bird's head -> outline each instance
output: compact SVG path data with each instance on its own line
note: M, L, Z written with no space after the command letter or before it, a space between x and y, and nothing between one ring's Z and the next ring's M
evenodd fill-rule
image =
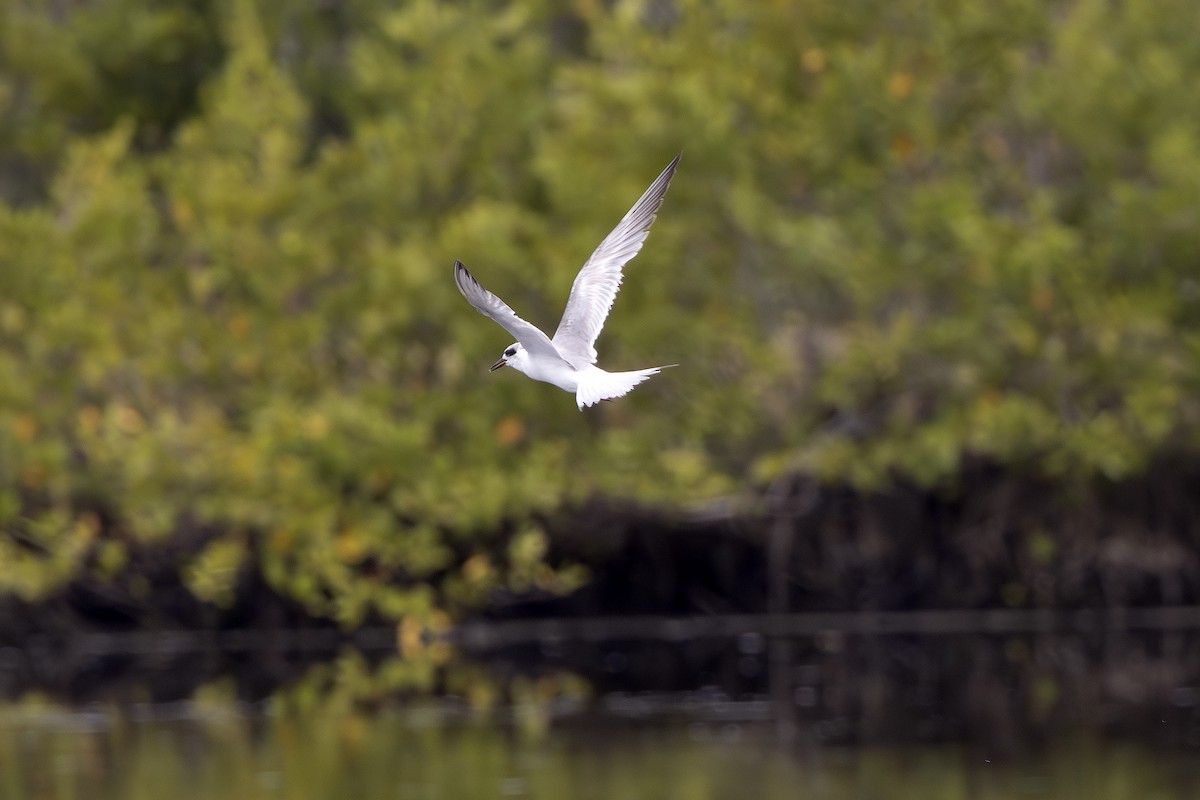
M523 372L528 356L526 351L520 343L514 343L506 348L502 356L491 366L490 371L494 371L507 365Z

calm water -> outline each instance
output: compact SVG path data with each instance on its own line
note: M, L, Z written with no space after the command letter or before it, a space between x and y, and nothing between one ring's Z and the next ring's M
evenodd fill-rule
M0 734L0 798L220 798L230 800L257 798L446 798L524 797L533 798L829 798L1188 798L1200 796L1200 766L1194 756L1158 752L1136 744L1107 744L1085 739L1055 742L1043 751L1015 760L992 760L978 750L962 746L782 748L758 725L659 724L631 723L596 728L565 725L533 737L485 720L450 721L416 711L330 716L317 710L275 709L251 718L218 706L164 709L164 718L139 720L98 710L69 714L26 704L6 708Z
M610 645L587 653L569 669L570 649L557 642L550 657L480 663L442 649L423 650L401 659L347 650L258 695L234 669L201 670L199 683L179 682L188 661L135 660L85 689L23 687L0 706L0 799L322 798L689 798L1199 798L1200 782L1200 639L1175 634L1142 636L869 637L829 641L792 641L785 648L743 637L721 642ZM669 688L692 674L698 685Z

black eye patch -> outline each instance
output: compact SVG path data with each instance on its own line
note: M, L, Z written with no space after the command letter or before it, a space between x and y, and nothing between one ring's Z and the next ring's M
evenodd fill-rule
M506 357L510 357L514 355L516 351L515 352L515 348L510 348L505 351L505 355Z

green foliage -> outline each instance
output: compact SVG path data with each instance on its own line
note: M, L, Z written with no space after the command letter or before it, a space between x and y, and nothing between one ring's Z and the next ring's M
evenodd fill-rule
M11 3L0 9L0 166L10 201L0 211L0 589L35 598L82 571L114 575L131 548L177 536L185 521L217 536L180 569L199 596L221 602L249 558L277 589L350 626L372 611L394 618L476 605L497 587L567 589L580 574L547 566L541 518L595 493L675 506L748 489L793 469L871 487L902 477L930 485L953 479L967 455L1058 478L1127 477L1164 449L1196 448L1200 417L1200 82L1200 6L1176 0L1141 7L1090 0L1056 8L1026 0L934 6L924 3L582 3L568 13L555 5L355 1L318 14L309 3L103 3L58 17L49 3ZM621 402L579 415L570 397L517 376L484 372L509 336L473 312L455 292L449 266L458 257L532 321L551 329L578 265L678 149L685 159L646 249L635 262L600 344L605 367L683 363Z

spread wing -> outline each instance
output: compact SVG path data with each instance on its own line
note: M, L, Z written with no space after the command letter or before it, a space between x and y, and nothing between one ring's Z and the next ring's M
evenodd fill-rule
M521 318L502 300L482 287L461 261L455 261L455 280L460 292L477 311L495 321L512 334L531 356L543 356L558 359L562 357L550 339L539 329Z
M568 361L594 364L597 358L594 343L602 328L621 284L623 266L640 251L659 209L682 154L676 156L593 253L576 277L562 319L551 341Z

